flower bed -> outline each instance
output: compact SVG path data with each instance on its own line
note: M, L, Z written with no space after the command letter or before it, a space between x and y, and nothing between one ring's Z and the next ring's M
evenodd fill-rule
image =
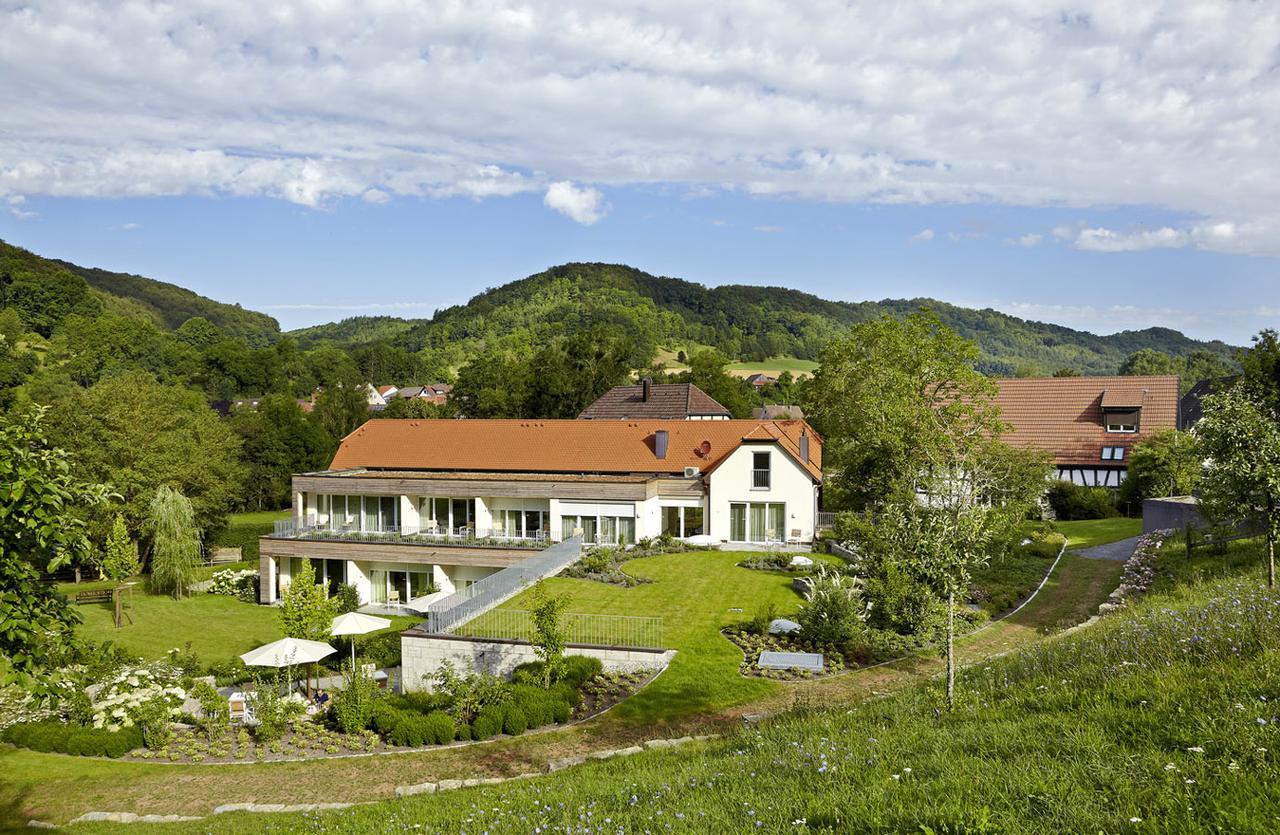
M601 673L587 682L582 689L582 700L572 715L575 721L591 717L603 712L633 695L653 680L659 672L655 670L640 669L628 672Z
M1120 584L1099 608L1099 614L1105 614L1119 609L1128 601L1147 593L1155 582L1157 576L1156 565L1162 546L1175 532L1171 530L1158 530L1139 537L1133 553L1124 565Z
M848 657L836 646L824 644L820 645L781 635L759 635L738 627L729 627L722 631L726 638L743 652L744 658L740 671L743 676L757 678L766 678L782 680L797 680L815 678L834 674L861 665L858 661ZM760 654L767 651L819 653L823 656L824 670L820 673L811 670L794 668L784 670L764 669L759 667Z

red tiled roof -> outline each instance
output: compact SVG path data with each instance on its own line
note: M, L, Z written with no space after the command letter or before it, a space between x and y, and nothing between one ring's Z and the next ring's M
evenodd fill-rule
M743 443L764 441L778 444L791 457L801 464L817 482L821 480L821 438L803 421L718 420L714 421L456 420L381 419L368 421L343 440L330 466L334 470L358 468L408 470L564 473L613 473L682 474L685 467L698 467L703 473L713 470ZM654 438L656 430L668 431L668 453L663 460L654 455ZM800 439L803 432L809 436L810 461L801 462ZM705 455L699 454L705 443L710 447Z
M643 399L643 385L629 385L613 387L591 404L579 415L579 419L602 420L672 420L683 419L691 415L729 417L730 411L692 383L674 384L651 384L648 400Z
M1174 376L1151 377L1094 377L1022 378L998 380L999 390L996 400L1004 421L1014 428L1005 438L1014 445L1040 448L1052 453L1057 465L1102 466L1101 449L1105 446L1120 446L1128 449L1162 429L1177 427L1179 395L1178 377ZM1141 408L1139 431L1131 434L1107 433L1103 421L1103 406L1110 408Z

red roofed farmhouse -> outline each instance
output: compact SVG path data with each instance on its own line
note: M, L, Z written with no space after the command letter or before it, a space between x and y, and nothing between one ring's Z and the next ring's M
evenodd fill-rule
M997 380L1000 389L996 400L1004 420L1014 429L1005 439L1015 445L1041 448L1052 454L1058 477L1080 485L1116 487L1124 480L1132 447L1161 430L1178 427L1179 387L1177 376L1117 377L1020 378Z
M822 439L802 420L372 420L344 439L328 470L293 477L294 518L261 540L262 602L274 602L300 560L311 559L321 582L355 584L362 603L406 605L420 611L435 600L529 556L536 549L579 535L586 542L625 544L660 535L736 543L808 542L814 535L822 459Z

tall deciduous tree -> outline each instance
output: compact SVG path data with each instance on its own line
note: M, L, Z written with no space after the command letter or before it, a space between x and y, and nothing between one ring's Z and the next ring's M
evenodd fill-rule
M50 415L51 436L69 451L86 477L109 485L122 499L116 506L133 534L141 534L151 502L161 484L171 486L191 500L197 528L211 534L224 525L228 511L240 497L245 475L239 460L240 441L197 392L160 384L147 373L131 372L107 378L56 403ZM100 516L96 528L102 537L108 529L112 518Z
M1165 428L1138 444L1130 453L1126 478L1119 491L1119 501L1136 504L1147 498L1191 495L1198 487L1203 466L1203 457L1195 436L1191 433Z
M673 376L672 382L688 382L693 383L730 411L734 418L749 418L753 404L753 394L744 380L728 373L729 357L713 349L700 349L689 357L689 370Z
M1262 523L1266 533L1268 586L1275 586L1275 545L1280 532L1280 422L1258 395L1246 386L1233 386L1220 393L1207 397L1204 402L1204 417L1195 429L1206 462L1201 495L1202 508L1209 517L1223 523Z
M359 426L369 417L368 397L363 383L353 380L326 388L317 397L313 413L315 418L328 435L334 449L340 440Z
M304 412L292 397L277 394L261 398L257 408L237 411L230 419L230 425L241 440L241 459L247 469L245 504L259 509L286 507L290 499L292 474L320 469L326 465L332 449L330 440L316 419Z
M47 672L70 659L75 643L74 628L79 619L66 599L54 587L41 581L41 572L54 571L87 557L93 549L78 509L105 502L105 488L78 480L66 453L50 445L42 428L43 410L37 409L0 418L0 657L0 681L17 683L40 692L49 692L55 687Z
M824 484L827 507L861 511L881 502L914 498L932 462L939 458L949 438L962 434L998 436L1002 427L994 402L995 384L974 369L979 353L976 345L959 337L929 312L918 312L902 320L886 316L856 325L825 349L812 383L804 388L804 413L824 436L824 465L829 474Z
M282 630L287 637L309 640L321 641L330 636L334 607L327 595L325 587L316 583L314 572L309 559L303 559L300 566L292 573L289 585L282 596L279 615Z
M151 576L153 589L180 599L188 595L190 587L196 580L200 559L200 531L196 525L193 504L178 491L167 485L162 485L150 503L146 528L151 538Z

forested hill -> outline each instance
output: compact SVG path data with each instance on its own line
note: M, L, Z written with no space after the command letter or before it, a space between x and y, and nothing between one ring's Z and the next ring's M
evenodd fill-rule
M278 338L279 326L275 319L265 314L245 309L236 304L217 302L175 285L140 276L83 267L63 261L44 258L0 240L0 292L4 297L4 306L18 307L34 323L46 323L33 329L48 334L48 329L69 312L92 313L101 308L122 315L148 319L161 329L173 331L193 317L202 317L230 336L242 339L250 345L264 345ZM77 304L77 310L61 310L60 305ZM94 292L84 293L77 288L85 284Z
M1235 349L1221 342L1200 342L1171 329L1157 328L1101 336L1056 325L1029 321L988 309L972 310L929 299L850 303L831 301L788 288L730 285L709 288L686 280L656 276L622 265L572 262L476 295L466 304L439 311L432 320L404 320L365 317L294 332L304 344L331 341L339 344L387 339L411 351L427 350L456 367L481 348L505 344L518 351L600 322L622 329L636 340L638 353L652 352L659 347L713 346L735 359L760 360L778 355L813 359L833 336L850 324L888 313L902 315L925 306L935 311L945 323L983 348L983 370L994 375L1047 374L1066 367L1087 374L1113 374L1130 354L1145 348L1180 357L1199 349L1228 359Z

